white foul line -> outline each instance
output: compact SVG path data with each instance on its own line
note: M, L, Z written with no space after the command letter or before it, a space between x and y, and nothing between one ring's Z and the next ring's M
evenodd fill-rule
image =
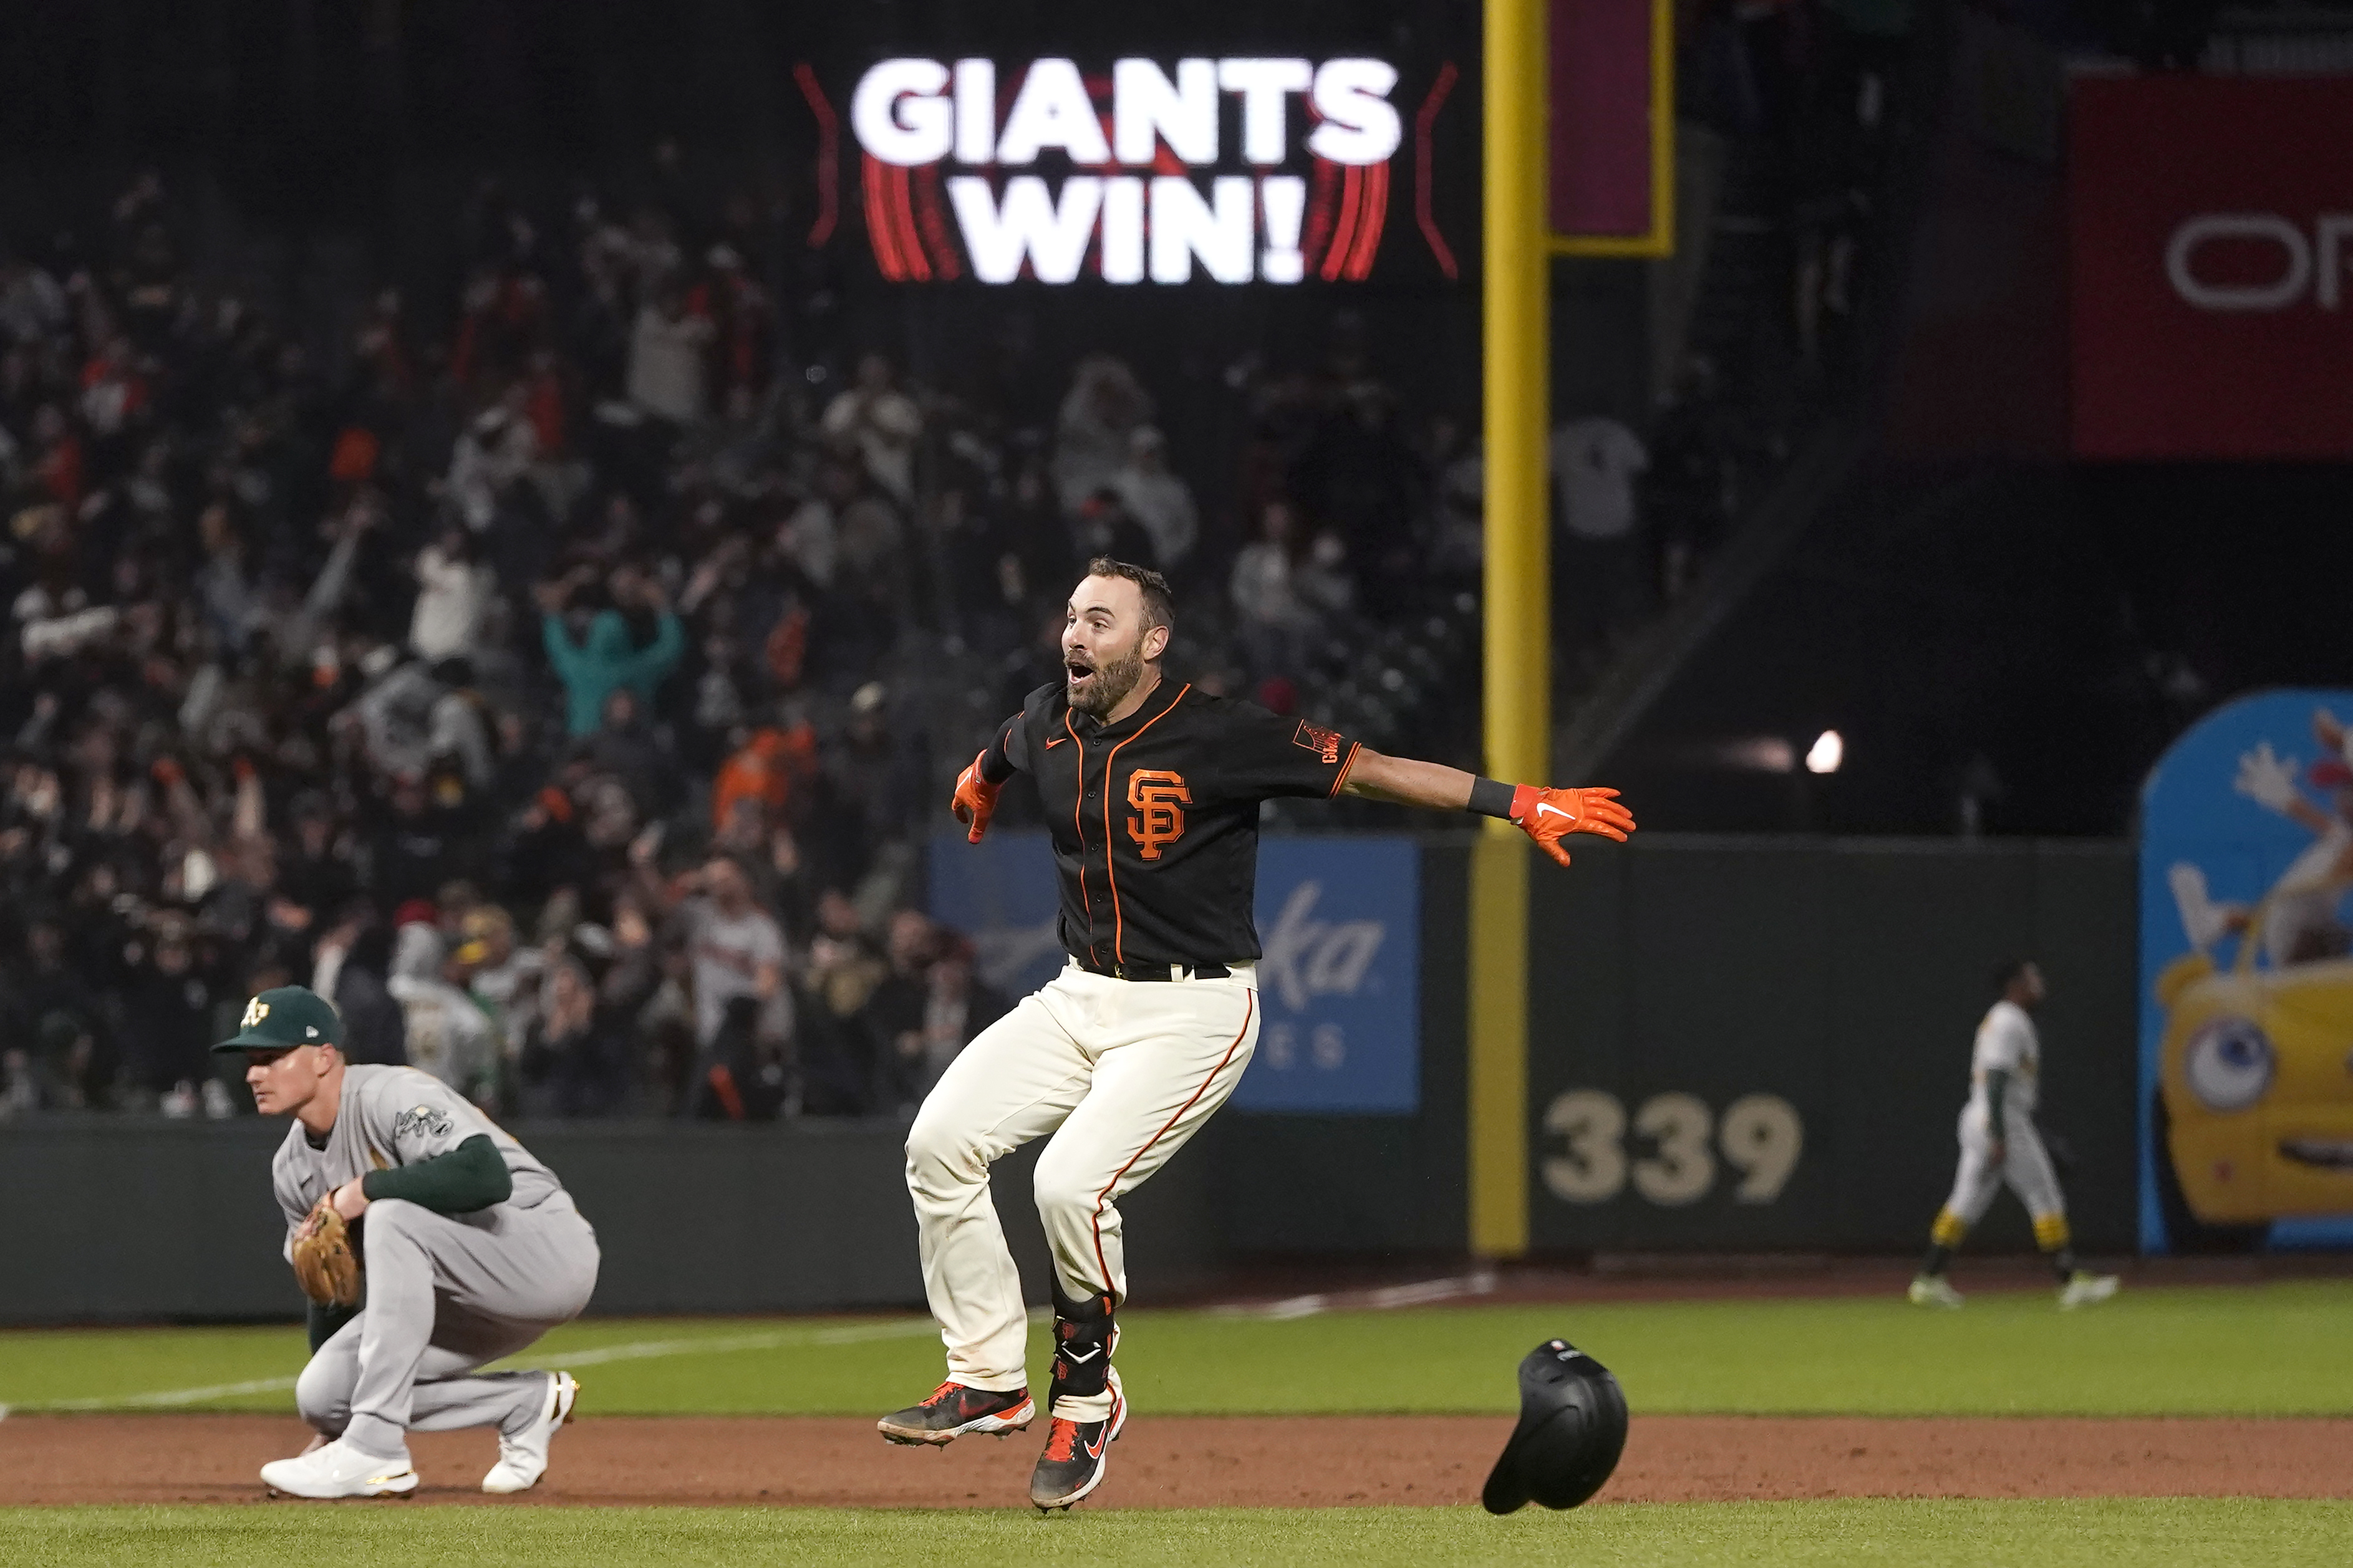
M1212 1307L1212 1315L1267 1321L1291 1321L1332 1311L1366 1310L1379 1310L1430 1304L1461 1297L1489 1294L1498 1282L1493 1271L1482 1271L1468 1276L1442 1279L1353 1292L1307 1294L1262 1303Z
M588 1349L548 1358L566 1368L680 1355L723 1353L804 1345L830 1346L937 1333L930 1318L894 1320L820 1329L784 1329L725 1336L640 1341ZM65 1413L185 1406L225 1397L292 1390L297 1380L291 1375L234 1383L120 1395L0 1405L0 1419L11 1413Z
M782 1329L725 1336L638 1341L582 1350L551 1358L565 1368L683 1355L728 1353L797 1346L832 1346L932 1334L938 1331L930 1318L906 1318L818 1329ZM1483 1272L1356 1292L1304 1295L1256 1305L1223 1306L1210 1309L1215 1315L1275 1321L1295 1320L1334 1310L1397 1309L1489 1293L1496 1287L1494 1274ZM0 1420L14 1413L69 1413L182 1407L227 1397L292 1390L296 1377L280 1377L128 1394L0 1405ZM1034 1308L1028 1314L1033 1322L1046 1317L1046 1309Z

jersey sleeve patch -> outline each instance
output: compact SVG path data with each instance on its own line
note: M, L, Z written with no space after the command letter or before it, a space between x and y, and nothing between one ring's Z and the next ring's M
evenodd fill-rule
M454 1124L446 1113L427 1104L418 1104L396 1115L392 1134L396 1141L405 1138L446 1138L451 1131Z
M1293 734L1292 743L1316 753L1326 765L1339 763L1344 742L1338 731L1302 720Z

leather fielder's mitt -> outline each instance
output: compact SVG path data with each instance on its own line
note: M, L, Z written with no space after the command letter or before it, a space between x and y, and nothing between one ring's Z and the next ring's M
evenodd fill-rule
M350 1229L343 1216L333 1208L332 1193L317 1203L295 1232L291 1248L291 1265L304 1294L319 1304L350 1308L358 1305L362 1289L362 1267Z

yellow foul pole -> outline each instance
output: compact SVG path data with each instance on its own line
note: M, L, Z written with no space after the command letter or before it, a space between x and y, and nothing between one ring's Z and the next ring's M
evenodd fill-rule
M1545 211L1546 57L1544 0L1485 0L1483 63L1484 708L1485 762L1490 775L1510 783L1547 784L1550 764L1549 590L1547 482L1549 251ZM1469 943L1469 1230L1472 1253L1488 1258L1521 1256L1528 1243L1527 1043L1529 847L1510 824L1491 819L1472 857Z

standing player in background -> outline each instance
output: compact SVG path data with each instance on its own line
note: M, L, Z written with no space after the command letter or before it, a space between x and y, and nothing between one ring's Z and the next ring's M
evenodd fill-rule
M296 1381L297 1409L320 1436L301 1455L263 1465L260 1477L274 1490L315 1500L411 1492L418 1481L406 1452L406 1431L496 1426L501 1458L480 1482L485 1492L521 1492L542 1479L554 1432L571 1417L578 1385L567 1372L479 1373L481 1366L521 1351L586 1308L601 1258L594 1233L554 1173L448 1085L416 1068L346 1064L335 1010L311 990L290 985L264 992L250 1000L239 1035L212 1048L247 1058L246 1079L261 1113L294 1118L272 1164L272 1185L287 1223L286 1257L303 1272L298 1253L318 1231L352 1226L360 1272L343 1309L313 1296L311 1359Z
M1041 1510L1068 1507L1097 1487L1127 1409L1113 1359L1126 1283L1119 1200L1165 1163L1229 1096L1250 1058L1259 1026L1253 963L1261 952L1252 919L1260 805L1269 797L1350 795L1508 818L1564 866L1563 837L1583 831L1622 840L1636 825L1611 790L1514 786L1437 764L1384 756L1322 728L1162 679L1160 662L1173 629L1169 589L1156 572L1098 557L1070 598L1061 644L1065 678L1038 689L958 780L952 808L979 842L1004 784L1018 771L1035 779L1051 831L1068 967L956 1056L922 1106L906 1143L927 1295L947 1351L947 1377L928 1398L878 1423L892 1442L939 1445L968 1433L1005 1434L1030 1424L1022 1287L990 1198L989 1165L1024 1142L1054 1133L1035 1171L1035 1195L1054 1258L1055 1344L1048 1441L1031 1478L1030 1499Z
M1954 1253L2005 1181L2029 1210L2038 1247L2052 1260L2060 1286L2059 1305L2066 1310L2104 1300L2116 1293L2116 1276L2093 1274L2076 1268L2061 1190L2052 1161L2031 1118L2037 1104L2040 1044L2030 1013L2047 994L2040 967L2031 961L2006 961L1995 972L1998 998L1978 1026L1972 1055L1970 1096L1958 1121L1960 1157L1951 1194L1933 1223L1931 1243L1921 1271L1909 1287L1909 1300L1915 1305L1959 1308L1964 1300L1945 1277Z

